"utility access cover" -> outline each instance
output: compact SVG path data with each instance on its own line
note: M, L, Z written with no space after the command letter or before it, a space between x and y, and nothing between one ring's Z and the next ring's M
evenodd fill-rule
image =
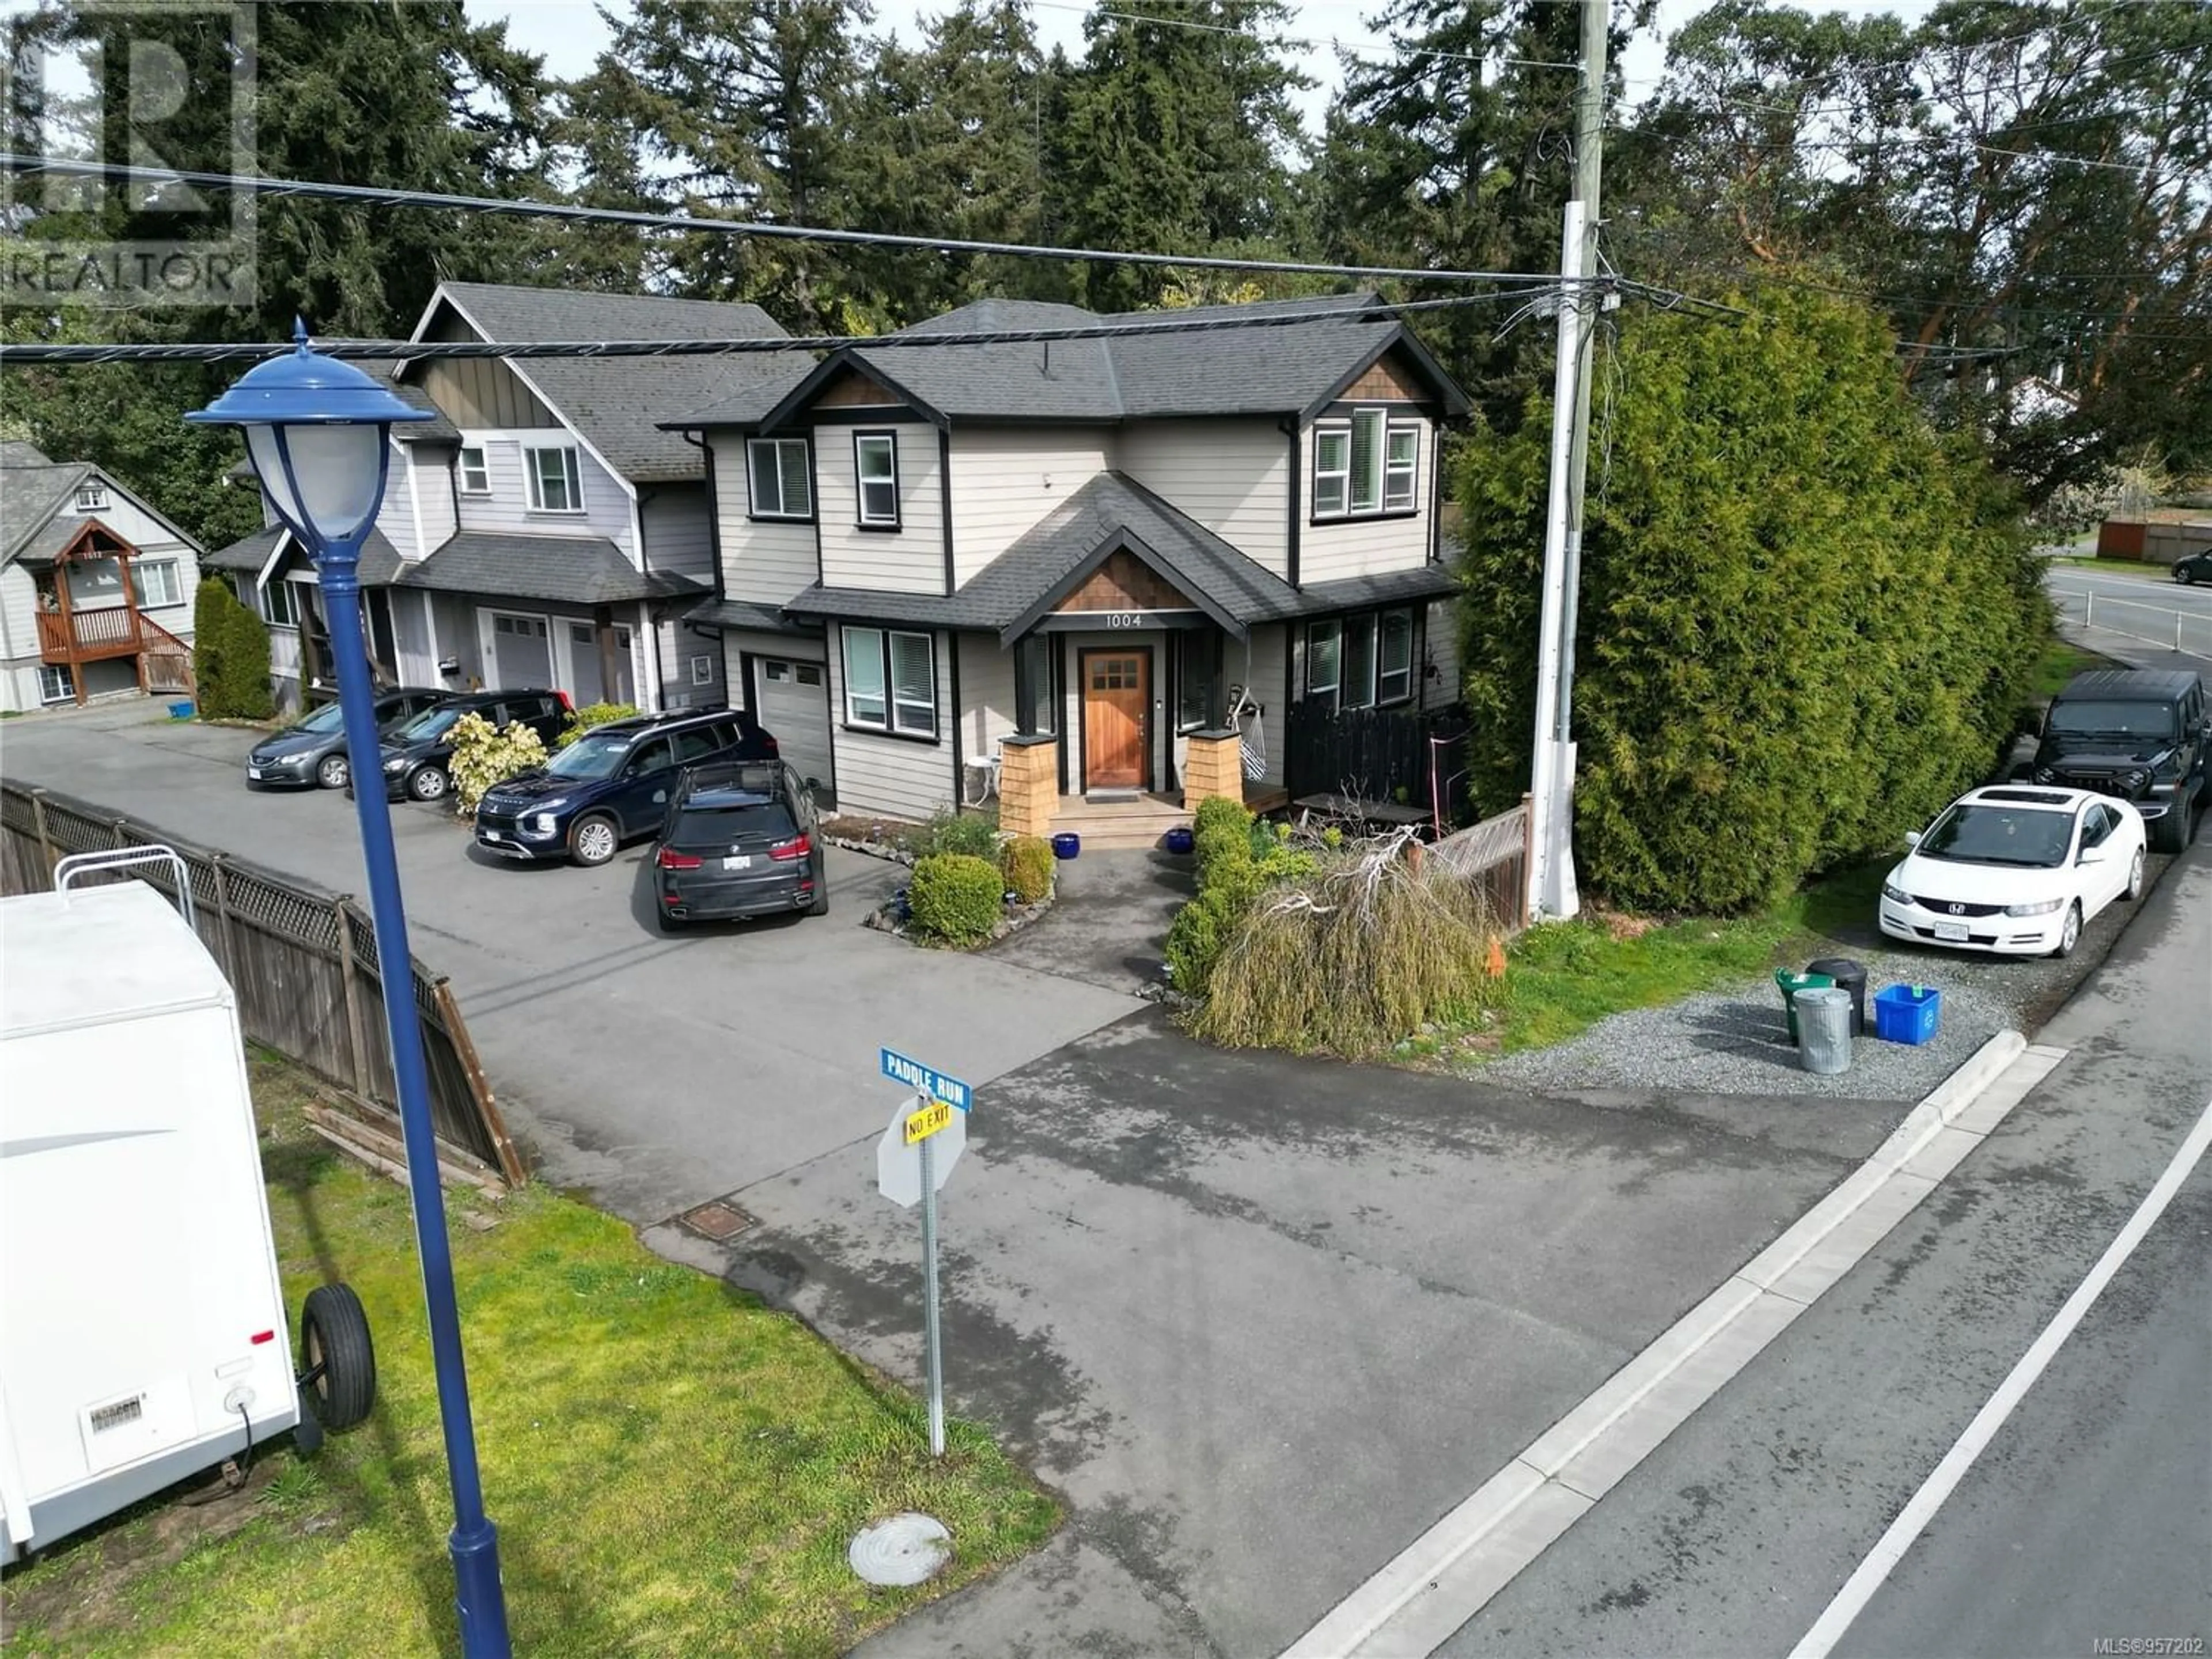
M952 1558L950 1531L933 1517L917 1512L904 1512L871 1524L856 1534L848 1549L848 1565L863 1581L878 1586L904 1587L922 1583L936 1575Z

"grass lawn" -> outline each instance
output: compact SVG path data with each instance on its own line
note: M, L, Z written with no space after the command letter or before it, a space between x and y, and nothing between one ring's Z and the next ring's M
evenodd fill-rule
M2030 696L2045 700L2056 696L2075 673L2090 670L2118 667L2121 665L2100 653L2078 647L2062 641L2054 641L2037 663L2028 690Z
M795 1321L647 1251L619 1221L553 1193L532 1188L498 1202L449 1194L456 1271L488 1506L498 1526L515 1650L534 1655L833 1655L909 1608L1036 1547L1058 1524L1058 1507L972 1425L948 1425L946 1457L932 1464L920 1404L841 1356ZM442 1654L459 1650L446 1539L452 1520L406 1191L337 1156L303 1125L304 1081L287 1065L257 1059L252 1067L270 1201L289 1307L328 1277L350 1281L368 1308L378 1352L379 1399L372 1419L307 1461L285 1441L260 1453L246 1489L198 1507L159 1500L7 1576L8 1645L27 1655ZM957 1559L937 1583L915 1590L871 1589L845 1566L849 1536L870 1520L909 1508L936 1515L952 1532Z

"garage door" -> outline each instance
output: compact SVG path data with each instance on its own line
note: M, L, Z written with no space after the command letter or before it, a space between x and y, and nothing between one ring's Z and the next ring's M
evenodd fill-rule
M550 689L553 684L548 625L544 618L495 613L493 619L495 689Z
M802 777L822 786L834 787L825 669L820 663L763 658L757 662L759 702L757 713L763 726L778 739L781 755Z

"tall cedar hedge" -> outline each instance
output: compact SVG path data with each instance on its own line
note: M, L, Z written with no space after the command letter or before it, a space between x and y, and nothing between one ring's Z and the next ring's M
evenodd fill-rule
M2052 622L2016 507L1966 435L1938 434L1904 392L1891 337L1869 312L1817 294L1765 289L1747 299L1748 318L1656 313L1625 319L1616 354L1596 368L1601 426L1593 444L1576 643L1577 863L1583 884L1616 902L1644 909L1728 913L1771 901L1825 867L1890 848L1959 790L1985 777L2007 736ZM1548 399L1510 440L1480 433L1460 453L1455 489L1465 513L1467 697L1476 730L1471 786L1478 808L1496 811L1527 788L1543 546Z
M223 580L210 575L200 582L195 598L193 653L197 710L203 719L266 719L274 712L270 690L269 636L264 622L238 600Z

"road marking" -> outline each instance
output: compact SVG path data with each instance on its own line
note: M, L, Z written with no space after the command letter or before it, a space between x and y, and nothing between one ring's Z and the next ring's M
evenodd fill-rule
M1871 1157L1776 1240L1345 1599L1287 1650L1284 1659L1401 1659L1431 1654L1671 1434L1896 1224L2064 1058L2065 1050L2029 1044L2009 1030L1993 1037L1916 1107Z
M1796 1648L1790 1659L1824 1659L1894 1569L2143 1238L2212 1144L2212 1102L2206 1108L2159 1179L2111 1244L1969 1425Z

